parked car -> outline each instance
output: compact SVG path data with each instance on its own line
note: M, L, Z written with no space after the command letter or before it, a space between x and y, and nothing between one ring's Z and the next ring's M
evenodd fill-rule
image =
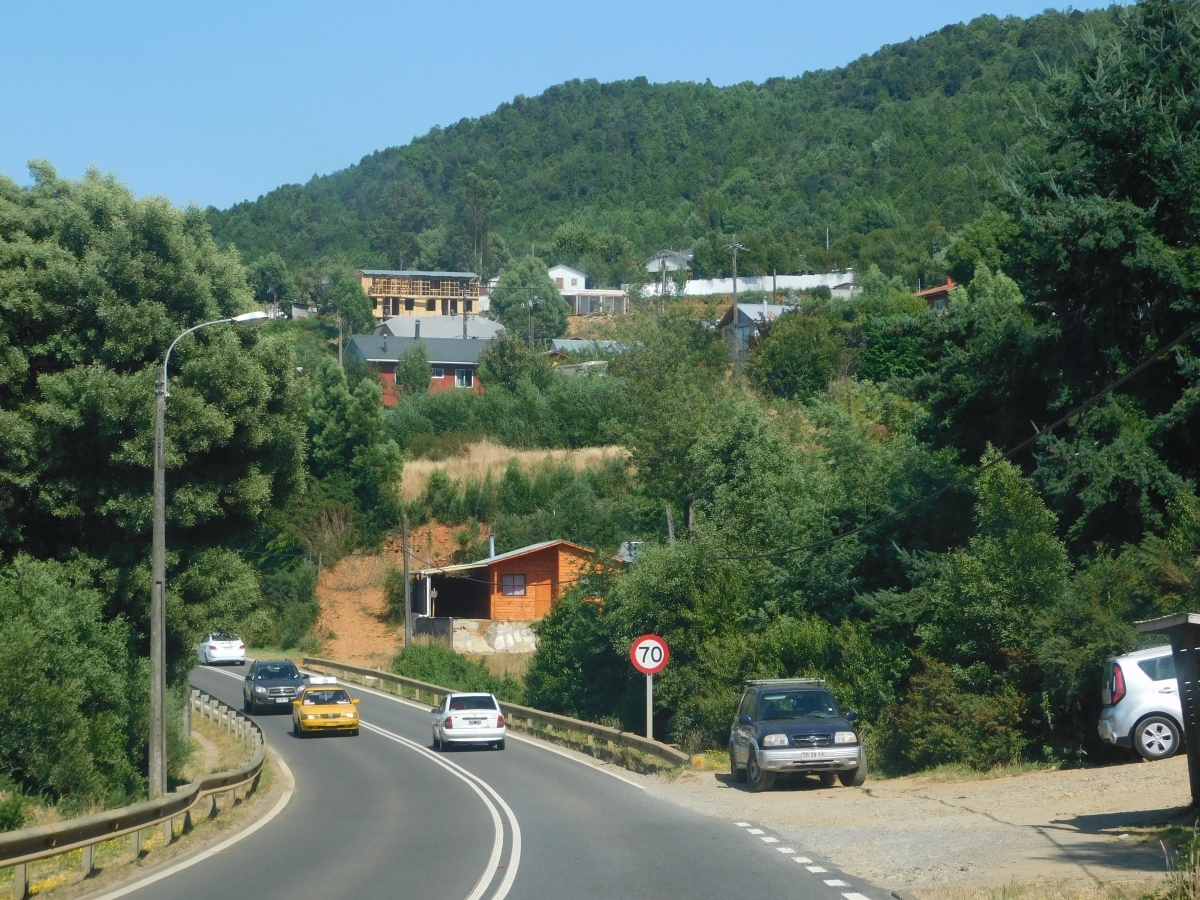
M214 665L220 663L233 663L239 665L246 665L246 645L239 636L223 632L214 632L209 634L197 645L196 649L199 660L202 665Z
M435 748L443 750L454 744L487 744L502 751L505 746L506 724L495 697L489 693L465 693L448 695L440 706L431 710L434 716L433 727L433 743Z
M866 762L858 736L851 723L857 718L853 711L842 712L824 682L818 679L774 679L748 681L735 715L729 742L731 772L735 782L748 782L752 791L770 791L778 774L818 774L823 786L832 787L836 779L846 786L861 786L867 777Z
M290 711L292 702L299 697L304 687L304 679L294 664L288 660L257 660L252 663L244 681L243 692L243 707L245 712L253 714L261 709L272 708Z
M1103 708L1098 725L1099 735L1102 741L1132 750L1149 761L1169 758L1179 750L1182 742L1182 711L1171 646L1161 646L1128 654L1108 660L1102 695Z

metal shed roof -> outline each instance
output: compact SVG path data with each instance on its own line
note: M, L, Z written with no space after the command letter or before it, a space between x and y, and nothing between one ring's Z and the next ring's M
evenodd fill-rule
M438 277L469 278L479 278L477 274L469 272L453 272L406 270L392 270L360 269L362 275L372 276L410 277L415 276Z
M491 340L479 338L422 338L375 335L356 335L350 339L347 349L352 351L368 362L397 362L419 340L424 345L430 363L436 365L459 364L478 364L480 357L490 344Z

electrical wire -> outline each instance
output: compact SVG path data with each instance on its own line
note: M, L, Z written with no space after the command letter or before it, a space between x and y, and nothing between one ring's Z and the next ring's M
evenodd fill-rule
M1134 377L1180 344L1200 328L1200 321L1197 321L1164 347L1157 349L1147 356L1134 368L1056 420L1033 435L987 463L976 467L967 474L935 491L893 512L845 532L821 540L790 548L765 553L717 556L712 558L726 561L768 559L818 549L865 532L885 523L898 518L952 490L956 489L971 481L996 464L1012 457L1033 445L1042 438L1084 411Z

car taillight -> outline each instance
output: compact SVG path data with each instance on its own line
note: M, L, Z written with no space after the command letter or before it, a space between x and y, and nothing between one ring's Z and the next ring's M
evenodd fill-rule
M219 649L214 645L209 645L208 649L213 650Z
M239 645L239 649L243 650L247 649L246 648L244 644L240 644L242 645Z
M446 717L444 724L444 729L452 729L453 725L452 724L452 717Z
M1121 667L1118 663L1113 663L1111 704L1116 705L1123 699L1127 692L1124 676Z
M496 727L501 728L505 726L505 720L503 715L498 715L496 725Z

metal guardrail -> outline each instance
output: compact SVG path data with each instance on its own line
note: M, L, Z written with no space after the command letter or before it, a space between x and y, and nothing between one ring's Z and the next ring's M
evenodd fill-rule
M85 877L94 869L94 845L133 834L135 858L142 850L142 830L166 823L173 839L174 819L185 816L201 801L214 795L235 793L245 787L244 797L256 788L265 757L264 739L258 725L237 710L196 689L190 689L190 712L198 713L230 731L253 749L250 760L234 768L202 777L159 798L54 824L32 827L0 834L0 869L15 868L13 890L16 900L23 900L28 895L28 863L83 849L82 865Z
M671 746L641 736L598 724L515 704L500 701L501 711L510 719L521 719L561 730L586 735L589 744L598 739L652 756L675 766L692 765L691 756ZM415 690L418 702L423 692L439 700L454 690L381 671L314 657L303 656L305 666L317 666L393 684L406 686Z

